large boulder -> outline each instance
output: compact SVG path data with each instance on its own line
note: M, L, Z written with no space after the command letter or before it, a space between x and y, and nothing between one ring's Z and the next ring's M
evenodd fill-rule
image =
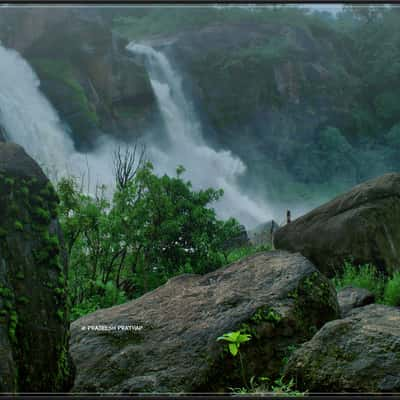
M59 225L56 217L57 197L52 186L38 165L25 152L20 146L9 143L0 143L0 360L0 392L50 392L67 391L73 382L73 367L68 353L69 325L69 318L66 300L66 285L67 267L66 258L61 245L62 238Z
M308 390L312 392L364 392L368 393L385 392L400 392L400 308L372 304L364 307L353 309L346 318L329 322L309 341L296 350L290 358L285 370L285 375L287 379L295 377L299 390Z
M275 248L299 252L312 261L320 271L331 277L341 269L345 260L352 259L355 264L362 264L371 263L388 272L393 272L399 265L398 260L400 256L400 174L394 173L389 173L356 186L350 191L315 209L307 214L280 228L275 234Z
M289 345L305 341L327 321L338 317L339 311L335 290L329 281L306 259L300 255L283 252L263 252L203 276L190 274L175 277L159 288L125 304L97 311L73 322L71 326L71 353L78 371L72 392L154 392L161 393L226 391L228 387L243 386L238 357L234 358L227 351L226 342L216 341L222 334L240 329L252 335L251 341L240 346L247 379L254 375L275 377L280 370Z
M348 286L338 291L338 301L341 313L343 317L347 315L351 310L355 308L360 307L371 304L375 302L375 297L373 293L366 289L356 287Z

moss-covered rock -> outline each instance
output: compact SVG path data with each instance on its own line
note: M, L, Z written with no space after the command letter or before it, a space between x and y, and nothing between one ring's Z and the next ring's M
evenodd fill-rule
M346 318L329 322L309 341L296 350L290 358L285 370L286 379L295 378L299 389L314 392L356 392L367 393L400 392L400 312L398 308L372 304L352 310Z
M330 282L304 257L283 252L268 252L255 255L204 276L189 274L173 278L161 287L135 300L119 306L97 311L73 322L71 326L71 353L78 370L73 392L155 392L159 393L227 391L229 387L244 386L240 370L239 357L232 357L227 350L227 344L216 340L225 333L238 330L252 335L251 340L240 347L247 380L254 376L278 377L289 347L307 341L324 323L338 317L339 311L335 290ZM123 331L121 326L141 326L139 331Z
M59 278L67 273L67 263L62 244L62 237L55 210L57 199L56 193L38 165L28 156L20 146L9 143L0 144L0 224L1 228L0 245L0 332L0 392L48 392L67 391L73 382L73 367L68 355L68 343L69 325L67 299L47 287L50 282L65 290L66 286L65 278L60 287ZM37 207L37 198L41 198L41 208Z

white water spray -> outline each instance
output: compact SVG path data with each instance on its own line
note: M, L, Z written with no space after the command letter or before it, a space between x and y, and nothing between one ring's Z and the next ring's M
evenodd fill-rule
M165 55L148 46L132 43L127 48L133 53L144 57L151 84L164 120L169 140L169 148L162 149L149 142L149 154L153 161L157 172L170 174L174 174L177 166L181 164L185 167L187 176L196 189L211 187L224 189L224 195L222 200L215 204L215 208L219 216L223 218L234 216L249 229L257 224L272 219L271 212L241 192L237 180L239 176L245 173L246 167L243 162L229 151L216 151L209 147L204 141L199 120L184 95L179 77L172 68Z
M51 180L56 181L60 176L71 175L81 177L85 176L86 184L90 186L88 190L93 190L96 184L113 184L113 178L111 156L112 151L109 141L100 144L95 152L86 155L75 151L73 143L54 108L39 89L40 81L28 63L16 51L4 48L0 45L0 124L5 128L9 140L23 146L27 153L41 165Z

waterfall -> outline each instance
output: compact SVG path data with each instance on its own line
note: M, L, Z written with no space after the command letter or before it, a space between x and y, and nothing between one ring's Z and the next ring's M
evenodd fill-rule
M208 146L204 140L201 129L201 124L194 111L183 92L180 78L174 70L165 55L148 46L132 42L126 48L136 55L143 57L149 77L166 129L169 143L167 148L162 148L153 142L148 145L149 153L157 171L161 173L173 174L180 163L185 167L187 177L196 189L203 189L209 187L224 189L224 196L214 207L218 215L223 218L235 217L248 228L253 227L259 223L272 219L271 212L253 199L241 192L237 180L246 170L246 165L229 151L216 151Z
M40 90L40 81L31 67L17 51L5 48L0 44L0 125L4 127L9 140L23 146L27 153L39 163L52 181L66 175L74 175L80 177L86 176L87 182L91 174L91 182L86 183L93 186L88 190L92 190L97 183L109 184L113 182L112 173L111 155L112 151L109 146L109 141L99 146L95 153L85 155L76 151L69 135L67 127L63 125L56 111Z
M154 163L156 172L174 175L178 165L182 164L186 170L186 176L197 190L209 187L224 189L224 197L214 205L220 218L235 217L249 228L259 223L271 219L271 213L253 199L241 192L237 180L246 170L244 163L229 151L215 151L205 143L200 122L182 90L180 78L171 66L166 56L147 46L131 43L127 48L132 52L145 58L152 87L165 125L168 143L164 146L149 137L148 155ZM61 177L67 175L90 178L91 182L87 182L89 191L93 191L96 184L113 185L112 155L113 149L117 144L114 140L104 137L95 150L88 154L77 153L66 127L61 121L55 109L40 90L40 81L31 67L18 52L5 48L0 45L0 125L4 127L9 140L19 144L42 166L51 180L55 181Z

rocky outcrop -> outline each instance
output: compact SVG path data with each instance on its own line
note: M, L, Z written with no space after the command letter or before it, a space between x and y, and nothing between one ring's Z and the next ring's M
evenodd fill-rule
M32 65L40 80L40 88L59 113L61 118L71 129L71 134L78 149L90 148L103 133L118 135L122 135L126 138L138 137L153 123L158 114L153 94L148 77L144 68L134 63L125 48L128 42L115 34L101 16L100 9L78 8L68 7L58 9L42 7L38 8L12 8L2 11L0 15L0 39L5 46L15 49Z
M73 367L68 353L69 323L66 288L67 264L62 245L62 237L57 218L57 197L51 185L39 166L30 158L20 146L9 143L0 143L0 360L0 392L66 392L73 382Z
M275 235L275 248L299 252L312 261L320 271L330 276L341 269L344 261L350 259L356 264L363 264L370 263L388 272L392 272L398 267L400 235L400 174L390 173L356 186L350 191L319 207L279 229Z
M358 392L365 393L400 392L400 309L381 305L369 305L361 308L354 309L346 318L329 322L310 340L293 353L285 369L285 376L290 377L296 377L299 390L308 390L312 392Z
M280 226L273 220L270 221L266 222L257 226L253 229L248 231L249 240L252 244L257 246L262 245L272 245L272 241L274 233Z
M362 288L348 286L338 291L338 301L341 312L342 317L344 317L353 309L359 307L365 306L371 304L375 302L375 298L374 294L367 290Z
M73 392L154 392L161 393L226 391L227 387L243 386L238 357L232 357L227 350L227 344L216 339L222 334L239 329L252 335L252 339L240 347L247 378L254 376L276 376L280 370L289 345L306 340L327 321L337 318L339 313L335 290L329 281L307 260L299 254L292 255L286 252L271 252L258 254L203 276L188 274L171 279L164 285L128 303L92 313L72 323L71 340L71 354L78 369Z

